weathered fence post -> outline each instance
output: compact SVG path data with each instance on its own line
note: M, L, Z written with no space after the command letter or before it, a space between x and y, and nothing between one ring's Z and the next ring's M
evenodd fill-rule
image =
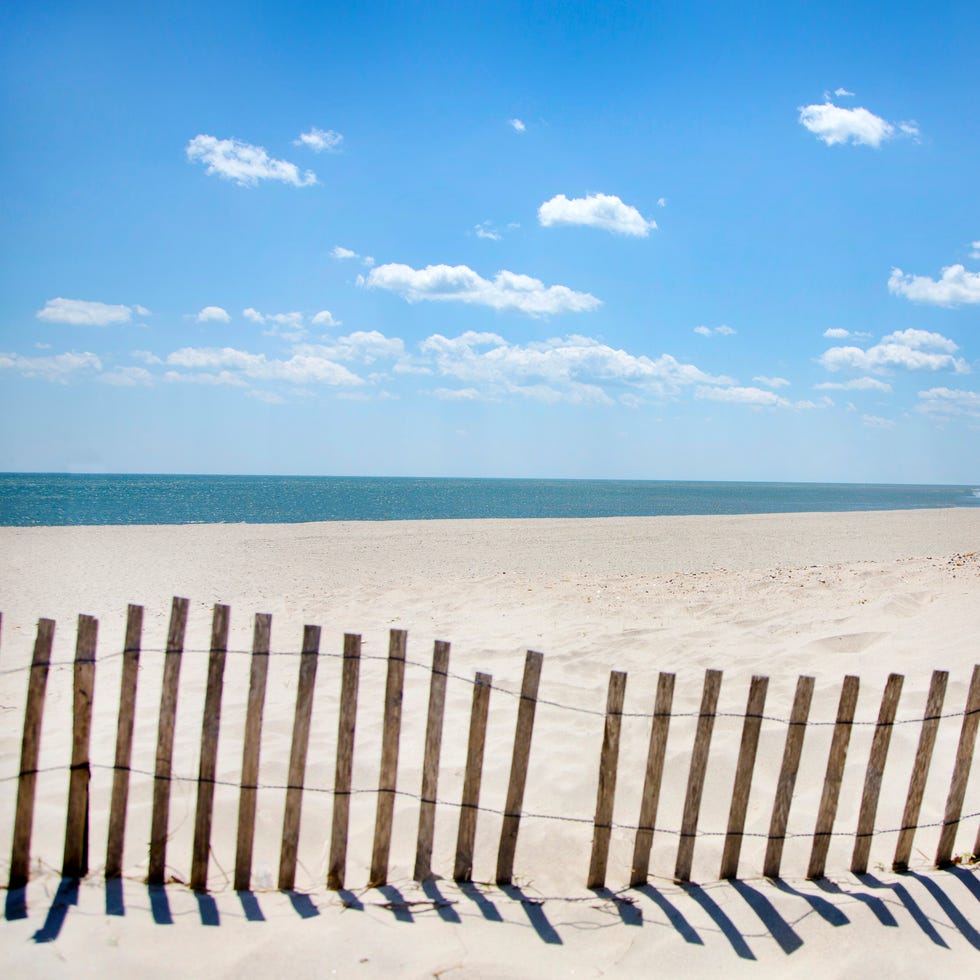
M461 803L453 877L456 882L468 882L472 880L475 836L477 821L490 693L492 684L492 675L476 672L473 690L465 772Z
M874 829L874 824L883 775L895 717L904 679L901 674L889 674L883 696L873 738L865 779L850 869L855 874L866 873Z
M267 614L255 614L249 688L243 744L243 755L240 791L234 885L236 891L250 890L259 769L262 725L269 659L271 626L271 616Z
M342 682L339 709L338 732L334 787L330 853L328 866L327 887L337 890L344 888L351 790L361 645L361 636L354 634L345 634L342 667Z
M705 674L702 697L689 774L675 869L675 879L680 882L686 882L690 880L698 821L717 703L722 679L722 671L708 669Z
M26 886L29 876L30 850L36 789L37 773L46 686L55 626L55 621L43 618L38 621L37 631L29 677L22 741L8 890L12 891Z
M192 864L190 886L194 891L206 891L212 821L224 670L227 650L230 610L227 605L215 604L213 611L212 631L206 691L203 713L194 837L192 848Z
M413 875L415 881L424 881L431 876L431 860L432 856L439 768L450 645L443 641L436 641L434 645L433 660L428 707L415 864Z
M951 864L952 854L973 758L977 729L980 722L980 665L975 665L971 677L950 788L948 793L942 829L936 855L936 865L941 868Z
M645 884L648 877L650 856L660 794L675 680L675 674L661 672L659 676L647 756L639 819L635 838L630 879L630 887Z
M823 877L829 846L837 811L841 785L859 689L859 678L848 674L843 681L821 797L806 877L813 879Z
M148 884L160 885L165 883L166 851L168 834L172 765L179 677L189 603L186 598L173 597L165 656L158 725L158 733L151 819L151 831L149 849Z
M948 678L947 671L935 670L932 675L918 744L902 819L902 828L899 835L893 861L893 870L904 871L908 869L908 864L938 730Z
M73 723L72 752L62 870L62 878L77 880L88 874L89 828L90 739L95 677L95 662L98 621L91 616L79 615L78 620L75 659L73 667Z
M598 889L605 887L605 881L613 815L623 706L627 676L625 672L611 671L607 696L606 715L600 761L595 814L592 850L587 884L587 888Z
M128 608L120 687L115 755L106 850L105 879L119 878L122 872L135 713L137 686L144 609L141 605L130 604Z
M281 891L290 891L294 888L300 827L303 790L321 631L319 626L305 625L304 630L294 716L280 855L278 886Z
M768 678L763 676L753 676L750 685L734 782L726 836L719 877L725 879L736 878L751 785L768 685Z
M499 886L512 884L514 862L526 781L538 688L543 660L543 654L531 650L527 651L515 732L510 776L498 852L496 871L496 881Z

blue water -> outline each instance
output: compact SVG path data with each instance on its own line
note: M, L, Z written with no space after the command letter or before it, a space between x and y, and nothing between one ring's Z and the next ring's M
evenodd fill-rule
M290 523L320 521L485 518L542 518L856 511L980 506L980 487L938 486L648 481L334 477L0 474L0 526L225 523Z

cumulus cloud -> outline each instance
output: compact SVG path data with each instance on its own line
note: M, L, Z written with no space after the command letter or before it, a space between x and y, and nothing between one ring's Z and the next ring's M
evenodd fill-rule
M938 417L961 417L980 420L980 392L960 389L951 389L947 387L937 387L918 392L920 400L917 410L927 414Z
M243 316L250 321L267 327L264 333L269 336L279 336L287 340L293 341L302 339L306 334L302 313L296 312L265 314L250 307L243 310Z
M335 361L344 361L371 364L379 360L400 360L406 356L404 343L401 339L388 337L378 331L356 331L346 336L340 337L326 345L299 345L294 349L294 353L325 358Z
M232 139L220 139L200 133L187 143L186 153L189 160L204 163L207 175L216 175L224 179L231 180L243 187L252 187L264 180L278 181L298 187L308 186L318 183L315 174L308 170L301 174L296 165L287 161L270 157L264 148Z
M736 334L736 330L726 325L721 325L713 328L701 325L693 328L693 332L705 337L718 336L731 336Z
M307 147L317 153L326 152L337 152L344 138L342 134L331 130L323 130L313 126L308 132L303 133L294 141L294 145Z
M664 197L659 197L657 201L657 205L662 208L667 206L667 199Z
M330 386L357 386L365 383L362 379L340 364L315 353L296 353L288 359L276 359L232 348L192 348L188 347L173 352L165 359L168 366L185 370L167 372L166 380L219 384L243 385L253 380L266 381L280 381L295 385L319 384Z
M962 264L955 264L942 269L941 277L938 281L925 276L906 275L898 268L893 269L888 282L889 291L897 295L903 296L914 302L945 307L980 303L980 273L968 272Z
M875 378L865 376L849 380L845 382L827 382L819 383L814 386L817 390L863 390L883 392L888 392L892 390L891 384Z
M102 373L97 377L100 382L119 387L152 386L155 380L151 372L144 368L136 366L124 366Z
M81 372L98 372L102 370L102 363L98 356L90 352L69 352L61 354L33 357L25 357L21 355L0 353L0 370L12 370L26 377L35 378L57 383L66 383L75 375Z
M513 118L508 121L510 126L518 133L524 133L526 130L526 125L520 118Z
M854 97L855 93L847 90L843 87L839 87L834 91L834 95L838 97Z
M752 379L753 381L771 388L776 389L790 385L789 380L779 377L756 376Z
M419 270L403 264L385 264L372 269L368 276L357 278L360 285L392 291L412 303L424 300L437 301L452 301L486 306L499 310L516 310L532 316L539 316L569 312L588 312L600 307L601 301L590 294L578 292L562 285L546 286L538 279L504 270L497 273L491 282L466 266L431 265Z
M341 325L341 321L336 319L329 310L321 310L312 317L311 321L314 325L326 327L333 327Z
M733 403L761 407L768 407L786 409L813 409L821 406L811 401L790 401L772 391L750 386L731 385L723 387L715 387L699 386L695 391L695 397L699 399ZM828 404L829 400L822 403Z
M502 237L499 232L495 229L490 221L485 221L477 224L474 228L474 232L478 238L486 239L496 241L500 241Z
M652 219L645 219L635 207L626 204L617 196L598 193L581 198L569 199L564 194L560 194L545 202L538 208L538 218L541 226L570 225L580 225L594 227L632 237L645 237L658 226Z
M359 257L357 252L339 245L336 245L331 251L331 256L336 259L345 260Z
M230 316L225 309L217 306L206 306L196 314L195 319L199 322L230 322Z
M862 107L850 109L835 105L829 99L822 104L813 104L799 108L799 122L827 145L844 144L850 143L878 147L885 141L893 138L898 134L914 137L918 135L918 128L914 122L891 123Z
M828 370L852 369L875 373L881 373L899 367L911 370L950 370L959 373L968 373L970 369L965 360L954 356L958 348L954 342L940 334L923 330L910 329L886 335L878 344L866 349L852 346L833 347L826 351L817 361Z
M144 316L150 314L146 308L137 304L133 306L106 304L106 303L58 297L47 301L44 307L35 314L36 318L48 322L64 323L73 325L100 326L131 322L133 314Z

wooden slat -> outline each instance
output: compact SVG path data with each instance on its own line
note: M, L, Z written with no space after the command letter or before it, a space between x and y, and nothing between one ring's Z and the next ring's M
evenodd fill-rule
M543 654L528 650L526 658L516 725L509 782L497 859L496 882L500 885L512 884L514 861L527 775L537 695L543 661Z
M55 621L41 618L38 623L29 678L22 741L8 890L14 890L26 886L29 876L30 850L36 789L37 773L46 686L55 626Z
M625 672L611 671L608 685L606 715L600 759L592 850L587 884L587 888L600 889L605 886L606 873L615 795L623 706L627 676Z
M737 877L739 859L750 791L769 679L764 676L753 676L750 685L734 782L726 836L719 876L723 880Z
M468 882L472 880L475 841L486 734L486 729L492 680L491 675L477 671L473 689L465 773L461 804L453 878L458 882Z
M95 677L95 662L98 621L90 616L80 615L78 619L75 658L73 669L73 720L72 753L63 855L62 878L76 880L88 874L89 822L90 740Z
M649 871L649 862L659 802L675 680L675 674L661 672L659 676L646 764L640 812L634 846L630 879L630 885L634 887L646 883Z
M763 872L766 877L779 878L786 831L795 786L814 686L814 677L799 676L784 747L784 752L774 800L764 861Z
M278 886L280 890L290 891L294 888L301 817L302 799L321 632L320 626L306 625L304 630L294 714L294 718L281 844Z
M120 687L115 756L106 851L105 878L112 879L120 877L122 873L135 713L138 675L144 610L141 605L130 604L128 608Z
M385 695L385 706L382 737L382 745L374 839L369 884L374 887L386 884L390 851L397 776L407 636L404 630L392 629L390 633Z
M165 883L166 852L169 829L169 811L178 686L189 602L186 598L173 597L165 656L158 724L158 732L152 806L148 872L147 879L149 884L156 885Z
M436 809L436 804L447 677L450 651L450 643L437 640L434 645L433 662L428 705L428 712L424 753L416 854L413 878L417 881L423 881L432 876L431 865Z
M814 834L807 875L811 879L823 877L830 842L837 811L840 791L859 690L859 677L847 674L844 679L839 700L838 708Z
M250 678L243 746L243 754L234 879L235 891L246 891L250 889L256 813L262 726L268 671L271 629L271 615L259 613L254 618Z
M700 809L704 786L704 782L722 677L722 671L710 670L706 671L688 781L675 869L675 880L682 882L689 881L693 862L693 855Z
M943 824L937 849L936 861L937 867L945 867L951 864L953 850L973 758L977 729L980 722L980 665L975 665L971 678L949 792L947 798Z
M202 726L194 836L192 850L191 888L196 891L206 891L210 846L224 672L229 628L230 610L227 605L215 604L213 611L211 645Z
M935 670L932 675L916 754L914 762L902 820L902 828L898 837L892 870L907 871L927 778L935 745L948 679L947 671Z
M850 870L855 874L866 873L874 828L874 824L883 775L895 717L904 679L902 675L890 673L884 692L874 734L866 773Z

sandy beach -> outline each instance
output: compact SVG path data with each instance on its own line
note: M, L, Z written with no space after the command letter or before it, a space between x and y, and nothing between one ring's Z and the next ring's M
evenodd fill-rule
M878 706L889 673L905 675L875 825L884 832L899 828L932 670L949 671L945 705L919 823L941 822L972 669L980 658L980 509L719 517L0 529L0 879L7 880L29 658L38 617L58 621L46 703L26 917L0 923L2 958L23 975L172 974L171 950L179 949L186 975L547 976L641 975L652 970L850 976L863 969L915 977L975 969L980 942L980 881L974 871L933 872L938 827L919 829L908 874L891 873L895 833L874 835L868 876L848 873L853 836L834 836L823 883L805 878L842 677L856 674L862 683L835 827L854 832ZM411 881L426 711L432 649L436 639L452 643L438 799L450 804L461 797L473 672L494 675L473 873L476 883L493 881L525 650L545 654L524 809L515 862L515 890L452 883L458 807L438 806L433 864L438 879L423 887ZM160 897L144 885L153 769L164 644L172 595L192 601L180 684L167 865L176 882L188 881L212 604L232 606L207 899L174 882ZM363 645L345 894L325 890L341 665L336 655L319 659L294 896L275 890L297 668L297 652L306 623L322 626L321 654L340 654L345 632L360 633ZM84 612L100 622L92 746L91 873L69 907L56 902L64 831L75 618ZM110 896L102 880L121 659L127 605L146 607L123 882ZM272 614L272 657L263 734L252 893L240 897L231 884L253 613ZM391 627L409 631L401 750L388 889L367 889L376 803L388 634ZM606 893L585 888L609 671L628 673ZM627 889L657 677L662 670L677 676L648 889ZM756 673L770 678L737 884L717 881L749 682ZM695 888L673 884L674 863L704 672L724 671L691 874ZM762 879L763 855L794 689L801 673L814 677L814 693L778 883ZM961 824L953 853L971 851L979 822L975 815ZM962 813L980 813L980 775L972 773Z

